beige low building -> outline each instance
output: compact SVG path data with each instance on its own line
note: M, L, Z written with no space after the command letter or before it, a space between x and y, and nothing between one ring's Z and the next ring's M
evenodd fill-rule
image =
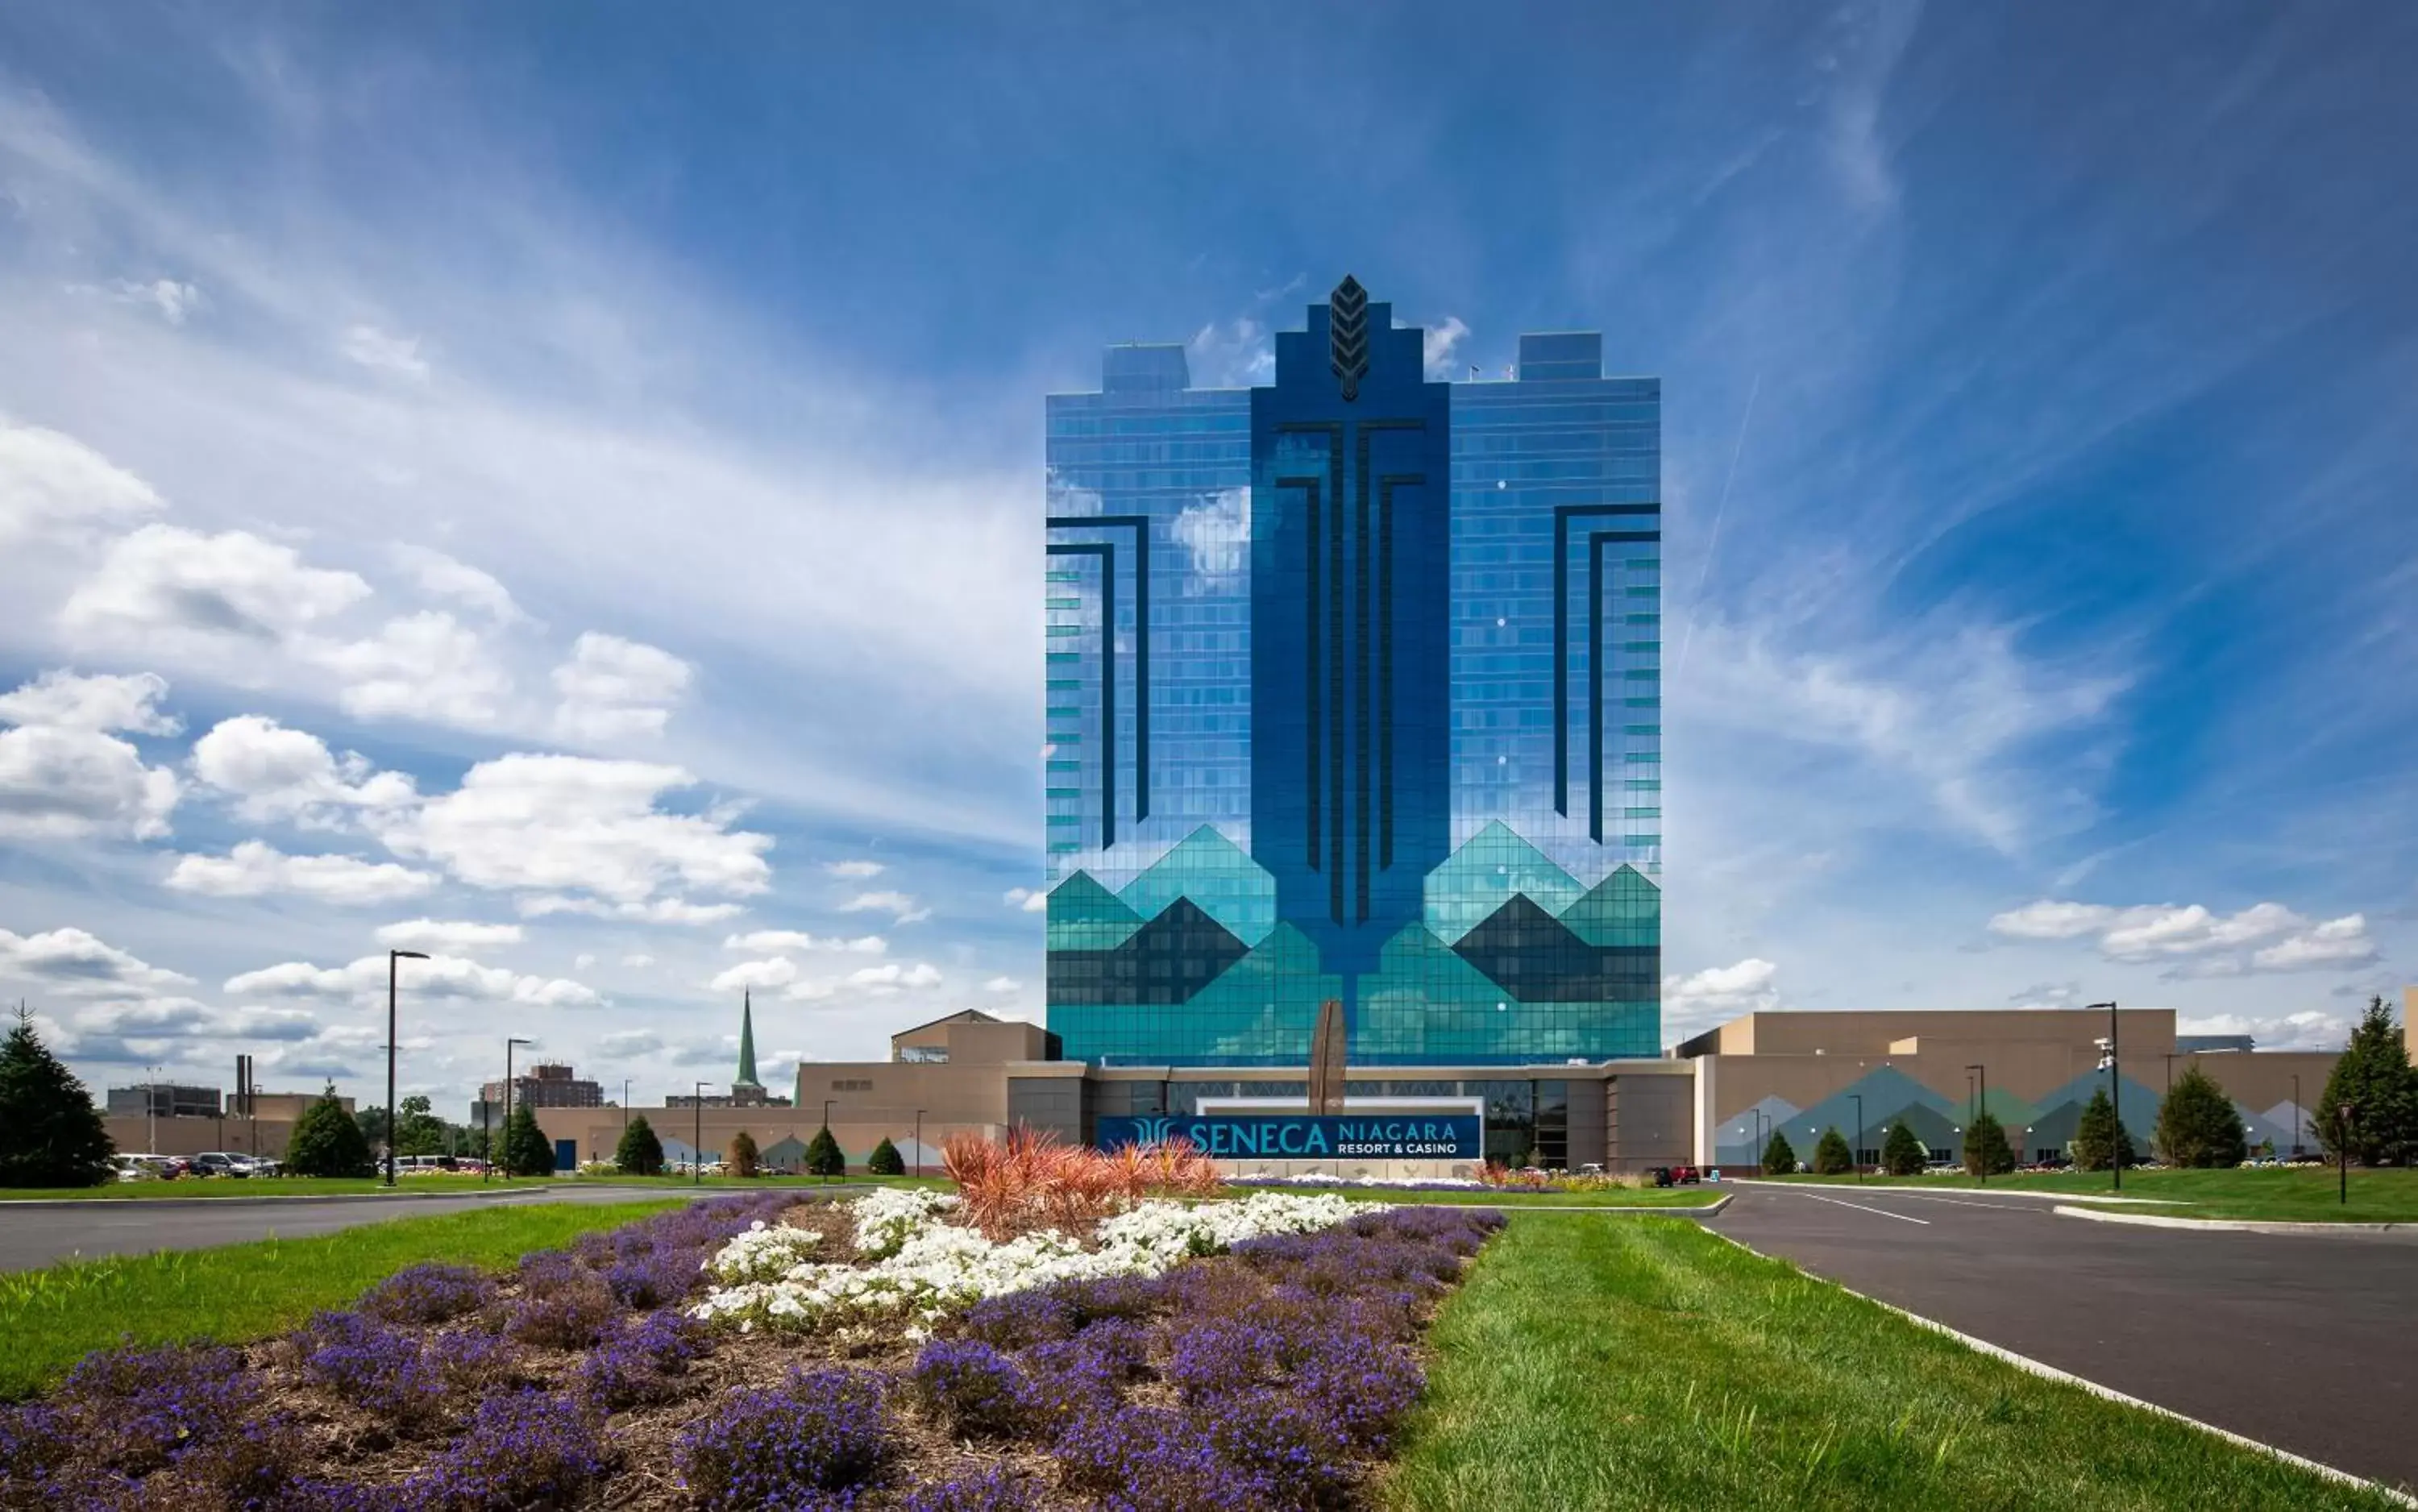
M2112 1025L2105 1010L1944 1010L1752 1013L1689 1039L1662 1058L1562 1065L1347 1067L1344 1108L1477 1114L1487 1158L1630 1172L1670 1164L1752 1169L1776 1130L1803 1156L1833 1126L1872 1164L1891 1123L1904 1119L1937 1159L1961 1159L1964 1127L1984 1101L2027 1161L2061 1154L2094 1092L2112 1085L2102 1060ZM565 1160L608 1160L630 1116L645 1114L678 1164L696 1149L718 1160L739 1131L749 1133L773 1168L796 1169L814 1133L827 1122L854 1169L887 1138L910 1165L937 1168L941 1142L959 1130L992 1136L1021 1125L1090 1145L1107 1120L1170 1115L1271 1116L1306 1110L1307 1068L1095 1065L1063 1060L1046 1029L969 1010L899 1031L884 1062L808 1062L798 1067L793 1107L538 1108L537 1117ZM2117 1104L2137 1144L2148 1146L2165 1091L2191 1067L2207 1072L2235 1101L2254 1147L2315 1148L2307 1127L2337 1053L2256 1050L2245 1038L2180 1036L2171 1009L2120 1009L2115 1016ZM1466 1173L1474 1162L1241 1161L1234 1169L1383 1175Z

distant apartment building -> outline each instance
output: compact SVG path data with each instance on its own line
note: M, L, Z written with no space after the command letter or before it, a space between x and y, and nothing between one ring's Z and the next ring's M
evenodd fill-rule
M534 1107L594 1107L604 1106L601 1083L591 1079L578 1077L570 1064L537 1064L525 1075L513 1078L512 1100L514 1105L526 1104ZM501 1080L482 1084L480 1099L500 1109L505 1101L505 1086Z

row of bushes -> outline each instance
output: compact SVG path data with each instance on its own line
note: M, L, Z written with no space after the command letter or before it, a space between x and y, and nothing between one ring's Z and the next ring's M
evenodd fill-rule
M666 1170L666 1159L661 1139L643 1114L634 1116L622 1132L612 1164L616 1170L624 1175L657 1176ZM847 1158L827 1126L819 1130L807 1148L803 1163L806 1175L839 1176L846 1174ZM726 1152L726 1168L734 1175L752 1178L763 1173L761 1151L753 1137L743 1129L733 1137ZM873 1175L894 1176L906 1174L904 1158L886 1136L868 1155L865 1168Z

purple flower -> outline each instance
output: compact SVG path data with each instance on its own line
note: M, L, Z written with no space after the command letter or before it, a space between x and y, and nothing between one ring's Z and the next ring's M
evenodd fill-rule
M1132 1512L1229 1512L1277 1505L1276 1487L1263 1474L1236 1465L1218 1452L1204 1426L1163 1408L1127 1407L1079 1415L1061 1435L1055 1447L1068 1489L1090 1494L1097 1505Z
M427 1342L425 1359L451 1387L474 1390L518 1379L524 1364L523 1352L510 1339L478 1330L460 1330L436 1336Z
M1267 1380L1277 1366L1281 1340L1277 1332L1247 1323L1212 1321L1194 1325L1173 1334L1166 1376L1187 1398L1196 1400L1247 1390Z
M358 1306L361 1313L389 1323L436 1323L475 1312L494 1297L493 1282L469 1267L423 1262L397 1273L364 1294Z
M343 1398L389 1419L408 1431L423 1428L440 1415L447 1397L447 1384L438 1368L428 1361L419 1340L356 1313L322 1310L294 1336L305 1372Z
M508 1336L522 1342L565 1349L583 1349L595 1343L612 1321L620 1308L612 1293L601 1279L584 1272L578 1278L524 1297L505 1314L504 1330Z
M586 1281L589 1274L570 1252L559 1250L542 1250L525 1255L518 1263L517 1274L525 1296L542 1297Z
M657 1312L604 1341L583 1361L578 1378L581 1397L602 1411L613 1412L646 1403L669 1400L679 1394L677 1378L685 1372L688 1363L704 1352L708 1340L704 1326L672 1309Z
M971 1336L1002 1349L1018 1349L1068 1336L1075 1325L1074 1312L1061 1294L1067 1289L1053 1287L1023 1291L980 1300L967 1312L964 1321L965 1330Z
M79 1442L108 1468L138 1474L165 1463L238 1423L256 1397L258 1388L237 1351L209 1343L146 1349L130 1347L93 1352L72 1369L56 1396Z
M699 1283L705 1252L685 1248L653 1249L616 1260L604 1270L605 1284L618 1302L626 1307L644 1308L679 1301Z
M911 1493L904 1504L905 1512L1029 1512L1039 1504L1030 1482L1001 1467L984 1473L923 1487Z
M1025 1377L1015 1362L978 1339L956 1342L935 1340L925 1346L909 1376L918 1398L952 1433L965 1435L1005 1434L1016 1429L1024 1406Z
M742 1389L729 1392L678 1442L674 1456L684 1482L700 1505L710 1509L814 1509L851 1505L856 1492L880 1470L891 1447L883 1376L842 1367L793 1371L779 1390Z
M594 1427L571 1398L539 1390L493 1397L479 1406L467 1431L407 1484L404 1500L416 1512L481 1512L572 1505L604 1467L604 1456Z

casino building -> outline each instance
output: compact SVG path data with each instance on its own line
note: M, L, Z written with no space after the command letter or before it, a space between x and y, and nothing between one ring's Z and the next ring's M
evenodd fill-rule
M1413 1072L1421 1068L1512 1068L1655 1056L1660 1052L1660 381L1604 377L1597 333L1527 334L1507 381L1447 383L1427 372L1423 337L1347 276L1300 329L1277 335L1273 382L1250 389L1192 388L1181 345L1110 347L1100 390L1048 400L1046 771L1048 1022L1068 1059L1103 1066L1302 1067L1322 1003L1341 1003L1351 1063Z
M2062 1146L2097 1080L2114 1084L2128 1125L2144 1136L2176 1062L2205 1064L2236 1095L2255 1133L2288 1149L2333 1056L2283 1057L2179 1038L2171 1010L2126 1011L2120 1071L2098 1068L2104 1016L2071 1012L1754 1014L1666 1050L1660 1008L1662 742L1659 379L1606 376L1596 332L1527 333L1503 378L1452 383L1427 366L1425 337L1348 276L1277 343L1270 382L1251 389L1195 388L1182 344L1109 347L1099 390L1048 398L1045 583L1046 1027L965 1012L898 1032L887 1062L802 1065L792 1112L688 1109L689 1136L712 1152L742 1124L801 1138L825 1119L854 1161L883 1137L928 1165L947 1131L1032 1126L1088 1144L1217 1123L1262 1143L1233 1152L1243 1167L1390 1170L1354 1134L1390 1131L1425 1169L1533 1155L1550 1166L1749 1165L1776 1127L1805 1148L1831 1123L1868 1152L1899 1116L1943 1159L1960 1151L1964 1119L1984 1101L2031 1153ZM1326 1002L1339 1005L1347 1061L1339 1122L1304 1147L1310 1043ZM613 1120L560 1116L579 1150L604 1144Z

